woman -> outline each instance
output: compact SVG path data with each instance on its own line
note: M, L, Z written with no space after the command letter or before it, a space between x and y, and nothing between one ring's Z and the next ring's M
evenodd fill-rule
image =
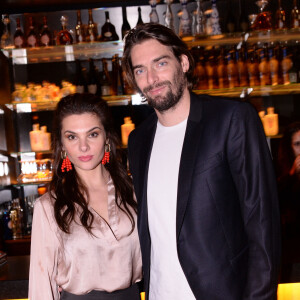
M99 98L90 94L74 94L62 98L57 106L54 122L55 127L53 134L54 163L53 176L48 192L36 201L33 220L29 286L29 296L30 300L67 299L103 299L132 300L139 299L139 291L136 283L140 281L142 275L139 242L136 227L136 203L131 182L117 152L118 137L113 130L112 121L107 104Z
M294 264L300 264L300 122L296 122L287 126L279 148L278 157L278 162L280 174L278 180L278 188L281 212L282 230L282 267L281 282L289 282L293 281L292 274Z

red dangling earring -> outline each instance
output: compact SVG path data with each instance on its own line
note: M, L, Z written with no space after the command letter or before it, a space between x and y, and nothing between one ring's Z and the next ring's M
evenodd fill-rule
M110 160L110 153L111 149L110 148L110 144L105 144L105 150L103 158L101 162L104 166L107 162L108 164Z
M68 157L66 153L66 151L65 151L61 153L61 158L62 156L63 160L61 167L61 171L63 172L67 172L71 170L72 170L72 166L71 162Z

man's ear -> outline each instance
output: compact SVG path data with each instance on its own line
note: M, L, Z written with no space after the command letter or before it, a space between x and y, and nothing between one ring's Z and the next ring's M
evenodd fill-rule
M182 54L181 57L181 64L183 72L186 73L189 69L189 62L188 57L184 54Z

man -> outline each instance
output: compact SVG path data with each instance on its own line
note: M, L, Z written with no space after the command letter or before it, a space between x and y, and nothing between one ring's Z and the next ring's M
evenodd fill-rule
M207 96L197 96L190 91L194 65L192 57L184 43L169 28L156 24L146 24L130 31L125 40L123 66L129 80L156 111L130 135L128 149L129 162L138 203L138 227L142 251L146 296L149 300L187 300L192 299L215 300L276 299L278 267L280 258L279 217L277 194L272 162L260 120L254 108L246 103Z

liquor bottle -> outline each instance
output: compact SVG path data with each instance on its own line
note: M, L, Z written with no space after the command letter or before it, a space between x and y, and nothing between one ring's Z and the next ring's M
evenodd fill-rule
M88 9L88 14L89 16L88 21L87 32L86 41L89 42L95 42L97 40L98 32L97 27L93 20L92 9Z
M282 0L278 0L278 8L276 12L276 23L275 27L277 30L281 30L286 29L286 16L285 11L282 6L281 1Z
M159 19L156 8L157 2L157 0L150 0L149 2L151 6L151 11L149 15L150 21L150 23L159 23Z
M115 27L110 21L109 16L109 12L107 11L105 11L106 22L104 24L101 29L101 36L100 40L103 41L114 41L119 40L119 38L116 32Z
M290 84L289 75L289 71L291 68L293 63L288 55L286 46L283 48L282 49L282 62L281 60L282 72L283 84L285 85Z
M9 16L8 14L4 14L3 16L2 14L2 21L4 25L3 34L2 32L1 39L1 48L11 47L13 46L13 42L11 38L10 25L10 21Z
M258 64L258 59L255 47L251 49L249 49L248 56L248 64L249 84L251 87L260 85L259 71Z
M197 9L194 11L193 18L192 32L193 36L198 37L205 35L206 31L205 29L206 25L206 18L204 12L202 8L202 4L201 0L196 0L197 4Z
M226 53L226 52L224 48L222 48L219 55L218 64L217 68L218 72L219 88L228 88L229 86L229 81L227 68Z
M187 9L187 0L180 0L182 8L182 11L180 12L179 29L179 35L182 39L182 37L190 36L192 35L191 18L189 13Z
M86 86L86 82L81 65L79 60L77 58L76 63L76 75L75 80L76 92L79 93L83 93L87 90Z
M38 45L38 36L35 30L33 23L33 19L30 15L29 20L29 30L27 34L27 36L26 43L28 47L37 47Z
M97 94L97 90L98 84L97 85L98 80L97 80L98 78L96 70L94 63L94 61L91 57L89 60L89 68L88 75L87 88L88 92L92 94Z
M218 1L216 0L212 0L212 8L211 19L212 35L217 35L221 34L221 30L219 22L219 14L216 3Z
M165 13L165 17L164 20L165 26L169 28L175 32L174 21L173 13L172 12L171 5L173 1L174 0L167 0L165 1L167 5L167 9Z
M121 28L122 36L122 40L124 37L131 28L129 22L128 23L127 17L126 6L122 6L123 23Z
M294 0L293 4L293 8L291 12L291 28L294 29L299 29L300 27L300 15L299 10L297 6L297 0Z
M45 16L43 16L43 25L40 37L40 42L41 46L48 46L52 44L52 35L48 27L47 21L47 17Z
M138 7L138 20L136 26L143 24L144 24L143 19L142 21L141 11L141 7Z
M67 24L67 18L64 16L62 16L60 20L61 22L61 27L62 25L61 31L58 32L56 39L56 44L59 45L68 45L73 44L73 38L69 31L68 31L66 26Z
M260 60L259 67L260 81L260 85L262 86L269 85L271 80L270 73L270 66L267 55L267 50L266 48L262 48L261 50L260 48Z
M234 15L232 5L230 4L231 2L229 1L229 4L228 11L225 23L226 23L226 29L228 33L233 34L236 30L236 19Z
M218 89L219 87L218 77L218 73L215 54L215 49L212 49L209 54L209 57L207 62L206 63L206 70L208 82L208 89Z
M20 22L20 18L16 18L16 30L14 34L14 44L16 48L21 48L25 47L25 38L24 33L21 27Z
M104 58L102 59L102 63L103 69L101 79L101 95L104 96L108 96L112 95L112 84L110 76L108 70L107 60Z
M238 73L238 69L236 61L235 52L236 51L232 50L228 53L227 58L227 69L229 84L229 88L239 87Z
M245 11L245 0L240 0L240 15L238 25L239 23L239 31L244 33L248 32L249 28L249 20L247 15Z
M77 43L80 43L85 42L85 35L83 26L81 16L81 11L79 10L77 10L77 20L75 28L76 40Z
M112 95L124 95L124 87L123 83L122 70L120 64L120 59L118 54L115 54L112 59L112 81L113 79L112 86Z
M246 48L242 46L240 50L236 52L237 56L237 66L238 70L239 86L242 87L247 87L249 84L248 72L247 59L247 53Z
M278 79L279 63L275 55L274 54L274 50L273 48L269 48L269 61L270 69L271 85L273 86L278 85Z

